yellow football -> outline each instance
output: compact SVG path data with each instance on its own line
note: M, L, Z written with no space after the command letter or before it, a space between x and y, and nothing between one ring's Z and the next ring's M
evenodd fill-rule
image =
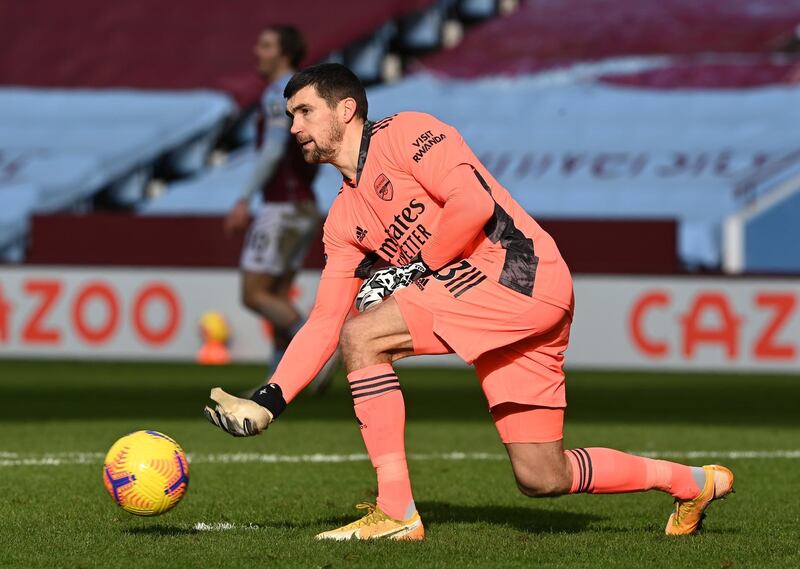
M175 440L159 432L142 430L131 433L119 439L108 452L104 461L103 480L107 490L115 502L126 511L141 516L153 516L162 514L171 509L182 499L188 489L189 477L188 463L184 452Z

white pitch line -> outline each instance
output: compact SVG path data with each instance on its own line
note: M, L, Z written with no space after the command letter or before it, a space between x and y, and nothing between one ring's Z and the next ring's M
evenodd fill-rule
M369 456L363 453L347 454L322 454L288 455L249 453L230 454L190 455L188 460L193 463L327 463L364 462L369 460ZM444 460L461 461L470 460L481 461L506 459L508 455L496 453L474 453L453 452L449 453L425 454L409 453L407 459L421 461Z
M188 459L191 464L216 463L228 464L239 463L333 463L366 462L370 458L365 454L312 454L292 455L249 453L224 453L220 454L189 454ZM26 453L5 452L0 450L0 467L35 466L97 465L103 462L104 454L95 452ZM692 450L688 451L628 451L633 454L654 458L692 459L705 458L713 458L737 460L752 459L800 459L800 450L730 450L726 451L704 450ZM422 454L412 453L408 455L408 459L414 461L490 461L507 460L507 455L500 453L460 452Z
M767 451L745 450L732 450L729 451L630 451L634 454L651 458L679 458L684 459L707 458L719 458L735 460L746 459L800 459L800 450L781 450Z
M245 525L241 524L239 525L229 522L216 522L210 523L202 522L198 522L191 528L198 531L223 531L240 529L238 530L256 530L261 529L259 525L250 523Z

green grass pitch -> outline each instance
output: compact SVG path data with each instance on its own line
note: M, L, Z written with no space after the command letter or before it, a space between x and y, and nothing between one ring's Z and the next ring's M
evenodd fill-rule
M703 534L688 538L668 538L662 532L673 503L668 495L655 492L615 496L584 495L534 500L519 494L472 371L400 368L407 407L407 449L416 501L428 531L425 542L315 542L313 534L355 519L355 503L374 500L376 488L371 464L357 456L342 462L310 462L302 455L345 456L364 452L343 376L323 399L299 398L264 436L237 440L209 426L201 413L210 386L218 384L236 393L258 382L263 370L252 365L210 368L191 365L0 361L0 567L39 568L214 568L291 567L324 568L455 567L710 567L800 567L800 376L603 373L569 373L566 446L602 446L676 456L696 464L720 462L735 469L737 494L711 507ZM158 429L177 439L192 457L190 489L180 506L162 517L148 519L131 516L114 505L102 486L100 457L121 434L140 429ZM486 453L454 461L452 453ZM240 462L220 462L239 453ZM686 452L706 453L687 460ZM756 455L729 454L755 450Z

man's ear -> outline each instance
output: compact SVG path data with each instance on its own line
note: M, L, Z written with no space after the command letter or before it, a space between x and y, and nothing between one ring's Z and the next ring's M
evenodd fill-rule
M345 123L349 123L356 115L357 105L356 101L352 98L345 98L340 102L341 106L342 118Z

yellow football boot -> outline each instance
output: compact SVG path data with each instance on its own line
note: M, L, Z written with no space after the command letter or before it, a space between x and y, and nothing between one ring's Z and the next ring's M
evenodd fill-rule
M705 510L714 500L723 499L733 491L734 475L730 469L717 465L707 465L703 466L706 476L704 487L696 498L689 500L676 500L676 507L675 512L671 514L666 527L666 535L691 535L701 529Z
M398 520L390 517L375 505L367 503L357 504L356 509L367 509L367 514L360 519L342 527L317 534L315 538L319 540L380 539L378 538L397 540L423 540L425 531L419 515L416 511L408 520Z

